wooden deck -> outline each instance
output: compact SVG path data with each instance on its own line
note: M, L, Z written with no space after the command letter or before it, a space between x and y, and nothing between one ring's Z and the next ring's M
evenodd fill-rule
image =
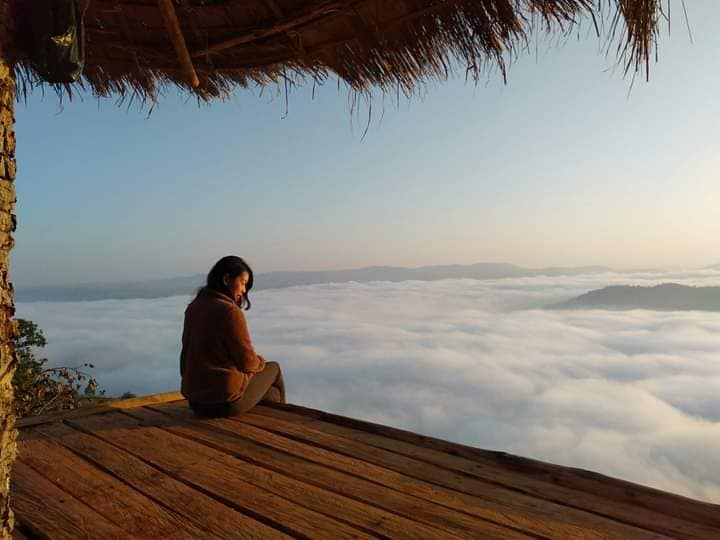
M17 518L17 538L262 538L494 538L643 539L647 538L720 539L720 507L580 470L566 468L495 452L486 451L297 406L261 406L236 419L202 420L193 416L184 401L161 403L164 399L126 401L122 408L107 407L21 422L19 456L13 471L12 502Z

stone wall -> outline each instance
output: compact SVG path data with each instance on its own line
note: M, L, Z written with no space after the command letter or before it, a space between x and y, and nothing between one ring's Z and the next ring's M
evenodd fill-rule
M7 41L11 31L7 24L10 19L8 0L0 0L0 539L9 538L13 525L13 515L10 507L9 494L10 472L15 457L17 433L15 427L14 400L12 382L16 361L15 354L11 341L13 326L14 306L12 286L8 276L9 255L14 243L12 235L15 229L15 216L13 212L15 201L15 154L14 109L15 82L11 65L7 58Z

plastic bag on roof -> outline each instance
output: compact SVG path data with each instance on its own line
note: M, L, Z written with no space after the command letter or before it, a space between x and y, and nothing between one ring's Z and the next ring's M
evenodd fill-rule
M32 2L24 2L24 31L27 42L27 52L40 75L50 83L70 83L78 80L82 74L85 56L84 31L84 15L88 5L88 0L32 0Z

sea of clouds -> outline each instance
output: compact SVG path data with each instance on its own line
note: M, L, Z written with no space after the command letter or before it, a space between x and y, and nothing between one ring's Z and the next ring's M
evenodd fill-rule
M720 504L720 313L583 310L550 310L542 308L610 284L652 285L669 281L691 285L720 285L719 270L681 273L605 274L489 280L455 280L327 284L258 291L252 295L253 307L247 316L257 352L282 364L291 402L415 431L488 449L495 449L556 463L588 469ZM130 391L140 395L179 388L178 361L183 312L191 296L151 300L112 300L70 303L19 303L17 316L38 322L49 341L43 353L53 365L95 364L94 375L111 396Z

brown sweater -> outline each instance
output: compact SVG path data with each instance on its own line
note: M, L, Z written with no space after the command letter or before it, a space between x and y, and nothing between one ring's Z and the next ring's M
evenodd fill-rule
M180 368L182 379L181 392L188 400L198 403L224 403L234 401L242 396L252 375L263 370L265 366L265 360L256 353L252 345L243 311L231 298L212 289L206 288L187 307L185 314L180 361Z

